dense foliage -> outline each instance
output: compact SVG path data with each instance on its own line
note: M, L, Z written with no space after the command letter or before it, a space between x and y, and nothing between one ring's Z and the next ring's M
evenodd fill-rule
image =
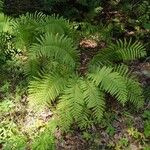
M149 79L150 75L149 66L149 53L148 49L150 45L149 41L150 35L150 5L149 1L136 1L114 0L105 1L87 0L72 1L68 0L48 0L36 2L31 8L24 9L24 3L31 7L31 1L11 1L12 6L6 1L0 1L1 12L0 17L0 65L1 69L0 80L0 95L1 99L0 106L0 119L2 120L0 126L0 147L5 150L23 150L27 149L40 150L49 150L58 149L55 142L63 135L76 131L83 133L85 139L90 141L91 137L88 132L94 128L105 127L107 132L111 137L115 131L111 124L113 114L106 113L108 110L115 109L118 105L122 109L128 109L131 111L142 113L143 125L143 133L139 132L131 126L127 131L128 135L136 139L140 139L143 143L144 150L147 150L147 140L150 136L149 129L150 131L149 104ZM121 139L116 145L110 145L109 148L122 149L126 149L129 145L129 141L126 137ZM132 64L145 61L140 73L132 68ZM9 7L18 6L16 3L22 6L16 12L12 9L8 10ZM142 75L146 81L140 80ZM125 112L123 110L119 110L121 114ZM30 118L32 114L34 118Z

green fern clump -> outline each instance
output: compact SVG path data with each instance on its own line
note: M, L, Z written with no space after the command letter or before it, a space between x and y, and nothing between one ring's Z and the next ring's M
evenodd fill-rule
M38 31L37 37L32 35L31 28L26 30L28 34L31 34L31 37L36 37L36 41L34 43L30 41L27 53L28 57L26 65L26 73L32 77L29 86L29 104L39 109L57 102L55 115L58 120L58 126L65 131L69 130L73 123L77 124L81 128L86 128L95 123L100 123L105 107L105 95L108 93L124 106L126 103L130 102L139 108L143 103L142 89L140 85L133 75L132 75L127 66L123 65L124 62L140 58L146 55L144 46L138 41L134 42L131 40L119 40L114 43L110 43L107 47L98 52L89 63L87 72L83 77L78 74L79 60L79 52L77 49L77 45L70 33L70 27L69 22L62 18L54 17L55 16L48 17L44 15L40 15L40 19L37 21L35 17L28 15L33 25L34 31ZM37 23L38 21L40 26L36 27Z
M29 88L30 98L30 102L34 105L44 106L52 102L57 98L59 101L57 108L56 113L60 118L58 122L60 127L65 131L69 129L74 121L76 123L82 128L90 127L91 124L100 122L104 112L105 108L105 94L108 93L114 97L124 106L128 102L132 102L138 108L142 106L143 102L142 90L138 82L134 78L129 71L127 66L123 65L116 65L116 62L121 61L127 61L142 57L146 54L145 49L141 43L137 42L132 43L132 41L127 42L126 40L122 41L120 40L106 48L101 52L98 53L92 60L89 65L90 66L86 76L84 77L79 77L75 71L77 66L76 63L78 60L78 54L70 39L63 36L56 35L52 38L53 35L47 35L47 37L42 39L39 43L34 45L31 48L31 53L30 58L34 57L34 59L42 59L52 60L57 62L56 66L48 69L50 70L49 75L43 75L31 82ZM63 66L67 68L72 68L68 72L64 69L57 66ZM56 68L59 67L58 71ZM52 40L47 40L50 38Z
M75 45L74 47L73 41L72 39L67 37L67 36L57 34L57 35L48 33L44 36L40 36L42 37L38 39L39 43L33 44L29 50L29 60L27 65L27 69L29 74L34 75L41 70L40 69L44 71L44 70L48 71L49 70L53 72L55 69L55 71L59 71L61 68L62 72L64 71L62 70L75 70L76 64L77 66L78 52L75 50L77 49Z
M13 21L12 24L13 30L13 34L16 38L16 44L17 48L23 49L27 50L31 45L33 43L37 42L37 40L36 38L43 34L47 33L51 33L55 34L59 33L60 34L65 34L69 32L70 32L70 26L69 21L66 20L61 17L55 15L51 16L46 16L45 14L35 12L37 13L33 14L28 13L24 15L22 15L18 18Z
M27 49L30 45L32 43L36 41L36 37L38 36L38 32L36 30L37 26L38 28L38 23L40 23L41 19L45 17L46 16L41 13L37 13L33 14L26 13L28 14L22 15L18 18L13 21L12 23L13 31L13 35L17 38L15 39L16 41L16 47L22 49Z

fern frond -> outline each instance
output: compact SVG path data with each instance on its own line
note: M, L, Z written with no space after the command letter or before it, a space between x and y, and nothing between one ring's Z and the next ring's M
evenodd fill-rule
M113 71L118 72L122 77L126 78L130 78L131 74L131 70L130 72L128 66L127 66L123 64L119 64L121 65L116 65L113 67Z
M11 18L6 16L2 13L0 13L0 32L7 32L11 33L12 29L11 30L11 25L12 19Z
M43 36L41 36L41 39L38 39L39 43L35 44L33 44L30 50L30 55L29 57L31 58L36 56L37 58L40 57L44 57L48 59L53 59L57 61L61 64L65 64L69 66L74 69L76 65L76 62L78 55L76 48L73 43L73 41L69 38L63 35L62 36L50 34L46 34L43 38Z
M57 107L57 113L59 117L58 122L58 124L61 129L61 130L65 132L69 130L74 120L73 115L72 117L72 112L71 114L69 107L70 109L70 105L69 101L65 101L61 99L60 99L58 104Z
M56 74L46 75L41 78L35 78L35 80L30 82L29 89L29 102L30 104L38 107L39 106L41 107L47 105L47 103L49 103L55 100L55 99L63 90L66 84L67 80L67 78L65 78L59 74L58 74L54 73Z
M83 93L81 89L80 83L80 79L78 77L74 77L76 78L69 80L71 81L67 84L67 88L64 91L62 96L60 98L60 103L58 105L58 113L60 116L61 120L61 125L65 131L66 130L67 130L73 122L73 119L75 119L75 121L78 121L78 118L81 118L83 109L84 101Z
M20 17L16 19L12 22L13 32L14 35L16 40L16 47L21 49L25 49L29 48L29 47L32 43L36 41L36 38L39 34L38 30L37 32L36 30L42 20L42 19L46 17L44 14L40 13L35 12L37 13L33 14L27 13L25 15L21 15Z
M114 47L114 48L116 52L116 53L120 59L121 60L127 61L130 60L134 60L138 58L140 58L146 55L146 52L144 47L140 42L136 41L133 44L131 38L129 42L128 43L126 39L123 40L125 41L119 40L117 41L115 46Z
M65 103L66 100L66 102L68 101L70 105L69 110L70 108L70 111L75 119L78 119L79 116L82 115L82 105L84 105L83 95L80 84L80 78L78 81L78 79L76 80L72 80L67 86L67 87L64 92L62 96L61 97L61 101L62 99Z
M118 61L125 61L134 60L138 58L140 58L146 55L146 51L144 47L141 43L137 41L133 43L132 42L131 38L130 41L127 42L127 41L125 38L124 41L120 40L116 41L116 44L112 43L106 48L102 50L96 55L93 58L90 63L91 66L95 65L96 66L100 66L104 65L109 66L113 63L117 62Z
M81 87L83 91L85 103L87 104L87 108L90 109L92 109L92 115L94 119L95 117L95 120L100 121L103 115L104 110L105 106L105 101L103 92L99 90L99 88L94 85L95 84L90 81L86 80L82 80L81 85Z
M60 99L60 101L57 108L57 111L60 117L60 123L59 123L61 127L64 131L68 130L69 128L73 122L74 119L76 121L81 128L85 128L90 127L93 123L93 119L97 121L98 122L100 122L101 118L102 118L105 106L104 95L99 89L99 88L95 86L93 82L86 80L81 79L83 78L77 78L72 80L71 80ZM92 113L92 117L91 115Z
M141 108L144 104L144 100L143 91L141 86L139 82L131 78L127 80L127 84L128 94L128 100L132 103L138 108Z
M72 30L71 32L71 26L68 20L64 19L65 18L58 16L60 15L54 15L50 16L46 16L42 21L40 25L37 29L37 31L42 31L44 33L48 33L57 34L57 33L61 35L63 34L66 35L72 34L70 33L74 31Z
M132 75L127 66L123 65L118 65L120 66L115 66L114 71L118 72L123 78L124 76L124 80L126 80L126 84L128 93L128 99L127 97L128 101L130 101L132 103L138 108L142 107L144 103L144 99L142 95L143 91L140 84L133 75Z
M88 76L89 79L92 79L97 86L100 86L101 89L104 90L117 98L118 101L123 104L127 101L127 93L128 93L126 85L126 81L118 72L114 72L113 69L113 68L108 67L104 66L104 67L100 69L101 68L97 68L97 70L95 70L95 72L90 73Z
M27 63L25 63L24 70L25 70L25 74L27 74L27 75L32 77L36 77L40 74L41 68L41 64L42 66L41 61L36 58L28 58Z

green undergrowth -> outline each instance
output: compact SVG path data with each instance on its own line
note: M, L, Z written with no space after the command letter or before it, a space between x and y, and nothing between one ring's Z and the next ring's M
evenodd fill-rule
M30 13L28 12L15 18L5 15L2 11L0 14L0 93L0 148L7 150L23 150L27 149L40 150L49 150L62 149L61 144L65 150L70 139L72 140L77 150L78 140L73 140L76 136L81 138L78 144L83 146L78 149L113 149L118 150L135 148L146 150L149 148L148 141L150 137L149 86L149 82L150 66L148 61L149 55L149 36L150 32L149 11L150 5L148 1L140 1L136 4L123 1L113 1L96 3L98 1L81 1L73 3L76 7L72 10L68 11L69 3L66 6L62 6L63 12L61 10L53 11L60 4L66 4L67 1L47 1L46 3L52 7L48 15L41 12ZM110 7L105 6L107 3ZM82 18L78 17L83 14Z

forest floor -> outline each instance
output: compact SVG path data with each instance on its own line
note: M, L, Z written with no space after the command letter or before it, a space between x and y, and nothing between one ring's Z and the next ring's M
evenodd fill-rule
M133 106L128 104L124 107L119 104L111 97L107 96L107 103L108 107L101 122L101 124L93 126L89 129L85 130L81 130L75 126L74 127L69 134L63 134L58 130L56 133L56 144L57 150L150 150L150 100L149 102L150 94L149 92L150 90L146 88L150 85L150 62L147 58L147 60L134 61L129 64L131 71L138 76L138 78L144 89L145 94L145 103L143 108L137 111L136 112ZM50 122L53 118L53 111L50 109L48 107L38 112L35 111L34 108L29 108L28 105L27 87L24 82L24 77L20 74L14 74L15 70L11 69L3 74L0 74L1 82L0 94L0 98L5 100L4 106L0 103L0 112L2 112L0 116L0 120L2 125L2 132L0 129L0 141L7 137L3 134L1 138L1 133L7 132L7 135L13 129L17 127L19 131L27 136L29 140L28 142L30 146L30 141L31 137L35 138L39 131L43 131L48 122ZM93 40L89 39L82 39L79 44L81 50L80 55L80 67L78 71L83 77L86 73L87 69L87 65L89 61L99 50L103 50L106 45L104 41L97 42ZM106 16L105 20L110 20L113 14L117 17L122 19L124 14L116 13L116 11L110 15L106 9ZM0 143L0 150L4 146ZM131 30L128 34L134 33ZM22 60L21 56L18 57Z
M148 131L150 133L149 126L145 127L147 123L150 119L150 102L147 100L145 103L143 108L136 112L134 110L133 106L128 105L124 107L121 106L115 101L110 97L108 97L107 102L108 106L100 125L96 125L87 130L79 130L78 128L74 128L71 133L67 134L63 134L58 130L56 134L57 141L56 142L57 150L112 150L150 150L150 146L149 143L150 139L146 136ZM46 125L53 117L53 113L50 109L46 108L38 113L34 111L34 108L28 108L28 98L26 93L22 93L21 97L12 92L16 89L15 85L16 79L12 77L10 82L9 80L7 85L2 86L0 95L3 97L3 93L5 90L5 97L9 99L19 99L14 103L8 105L11 109L11 111L0 117L1 121L2 122L7 120L11 120L16 123L20 131L25 134L31 137L36 135L37 131L42 131ZM84 47L84 49L81 53L81 66L79 71L83 76L86 72L87 66L89 60L97 53L98 49L105 47L105 43L96 44L91 41L81 41L83 42L79 45ZM139 81L141 82L143 87L145 87L150 84L150 77L148 77L146 73L150 71L150 63L147 61L143 62L135 61L130 64L131 71L139 77ZM92 45L94 48L90 50ZM20 77L17 77L17 81Z

